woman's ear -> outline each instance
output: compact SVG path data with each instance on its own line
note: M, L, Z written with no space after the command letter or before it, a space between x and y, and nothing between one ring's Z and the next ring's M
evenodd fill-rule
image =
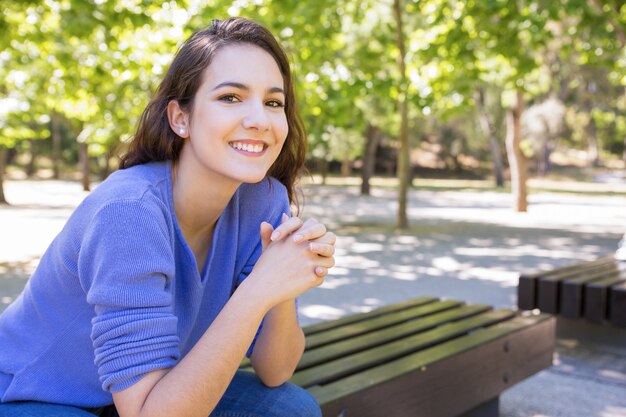
M169 122L170 127L174 132L176 134L182 138L189 138L189 124L188 115L181 108L177 100L172 100L168 103L167 110L167 114Z

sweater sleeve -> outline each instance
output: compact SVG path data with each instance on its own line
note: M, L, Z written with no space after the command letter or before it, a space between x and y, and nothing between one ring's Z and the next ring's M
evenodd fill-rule
M110 392L116 392L130 387L149 372L173 367L180 358L179 341L177 334L177 319L173 311L170 281L175 272L175 261L165 216L156 203L150 204L143 201L130 200L110 203L99 210L85 232L78 260L79 276L89 304L93 305L95 310L91 332L96 364L103 390Z

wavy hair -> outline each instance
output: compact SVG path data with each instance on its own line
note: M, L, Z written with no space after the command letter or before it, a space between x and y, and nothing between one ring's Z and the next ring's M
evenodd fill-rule
M269 30L257 23L248 19L237 17L223 20L213 20L211 26L195 33L183 44L174 58L155 94L145 109L140 119L137 130L120 162L121 169L148 162L168 160L177 161L184 142L170 127L167 115L167 106L170 101L177 100L183 110L193 115L193 104L195 95L201 85L204 71L211 63L214 56L223 47L235 44L251 44L268 52L275 60L283 77L285 93L285 111L289 130L283 148L268 173L286 186L290 202L297 204L296 182L305 161L307 142L306 134L302 120L297 109L293 82L287 55Z

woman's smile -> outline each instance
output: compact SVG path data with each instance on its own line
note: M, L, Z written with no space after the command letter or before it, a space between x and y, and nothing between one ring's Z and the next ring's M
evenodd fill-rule
M256 140L242 140L240 141L235 141L228 143L232 148L239 153L246 156L259 156L263 155L268 147L264 142Z

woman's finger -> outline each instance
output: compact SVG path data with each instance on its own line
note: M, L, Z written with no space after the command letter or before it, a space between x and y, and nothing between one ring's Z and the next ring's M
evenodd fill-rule
M335 234L331 232L326 232L324 235L318 238L314 239L310 239L311 242L315 242L328 244L335 245L337 239Z
M266 222L262 222L260 226L260 231L262 246L262 250L265 250L270 243L270 237L273 231L274 230L272 225Z
M328 269L324 267L320 266L316 266L318 267L315 267L315 273L318 277L322 278L328 275Z
M324 224L317 222L312 222L308 225L304 225L298 230L294 234L293 238L296 243L299 243L308 240L313 240L318 239L326 234L327 232L326 226Z
M311 252L315 253L320 256L326 257L330 257L334 255L335 251L334 245L317 242L309 242L309 248Z
M302 220L298 217L291 217L287 219L274 230L271 236L271 241L278 241L292 233L302 227Z

